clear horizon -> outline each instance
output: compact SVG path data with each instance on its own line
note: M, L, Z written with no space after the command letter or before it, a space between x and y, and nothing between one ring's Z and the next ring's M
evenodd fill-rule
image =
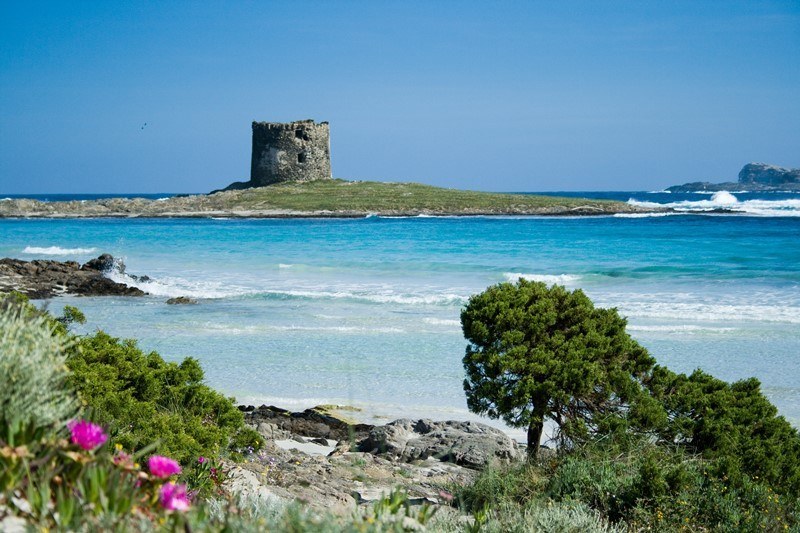
M745 2L678 2L373 3L367 2L108 4L44 2L3 6L0 27L0 194L137 194L206 192L249 177L251 121L283 122L308 118L330 122L333 177L355 180L414 181L438 186L491 191L647 191L692 181L734 181L744 163L761 162L792 168L800 166L800 4L791 1Z

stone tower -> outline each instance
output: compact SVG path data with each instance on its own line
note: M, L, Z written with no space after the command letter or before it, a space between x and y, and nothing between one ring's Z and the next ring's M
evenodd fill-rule
M251 173L249 186L257 187L285 181L309 181L321 179L331 179L329 130L328 122L315 123L312 119L286 123L252 122L252 141Z

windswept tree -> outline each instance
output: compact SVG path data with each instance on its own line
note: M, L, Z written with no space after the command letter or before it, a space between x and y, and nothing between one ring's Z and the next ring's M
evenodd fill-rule
M597 308L581 290L569 291L563 287L520 279L516 284L502 282L471 298L460 316L464 335L469 343L463 361L467 376L464 382L468 405L473 412L503 419L512 427L527 428L528 454L534 459L537 455L546 419L554 421L562 437L573 440L588 436L597 431L608 430L628 416L630 402L638 398L637 409L646 405L648 396L643 393L642 381L652 370L654 362L649 353L625 332L626 322L614 309Z

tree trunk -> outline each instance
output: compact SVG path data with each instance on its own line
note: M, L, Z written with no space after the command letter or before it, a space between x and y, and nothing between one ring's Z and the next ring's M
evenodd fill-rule
M539 450L541 437L543 432L543 418L538 418L530 423L527 433L527 453L529 461L533 461L537 458Z

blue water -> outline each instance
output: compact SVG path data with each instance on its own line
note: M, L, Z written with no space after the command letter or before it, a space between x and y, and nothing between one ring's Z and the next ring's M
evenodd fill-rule
M119 337L134 337L173 361L190 355L201 360L209 384L247 403L270 403L296 409L322 402L361 406L366 418L421 416L470 419L462 389L464 344L458 316L468 297L494 283L526 277L583 289L598 305L615 307L629 319L629 332L667 366L685 373L699 367L727 380L758 376L766 393L790 421L800 426L800 216L754 216L680 215L659 217L517 218L379 218L336 220L116 220L0 220L0 257L76 259L82 262L105 252L124 258L130 273L151 275L153 282L138 284L153 295L142 298L61 298L48 303L55 312L64 304L79 305L89 320L83 331L101 328ZM800 196L740 198L737 204L774 214L793 210ZM184 294L201 300L196 306L167 306L166 298ZM711 197L673 200L693 202L702 210ZM116 277L134 285L132 278Z

